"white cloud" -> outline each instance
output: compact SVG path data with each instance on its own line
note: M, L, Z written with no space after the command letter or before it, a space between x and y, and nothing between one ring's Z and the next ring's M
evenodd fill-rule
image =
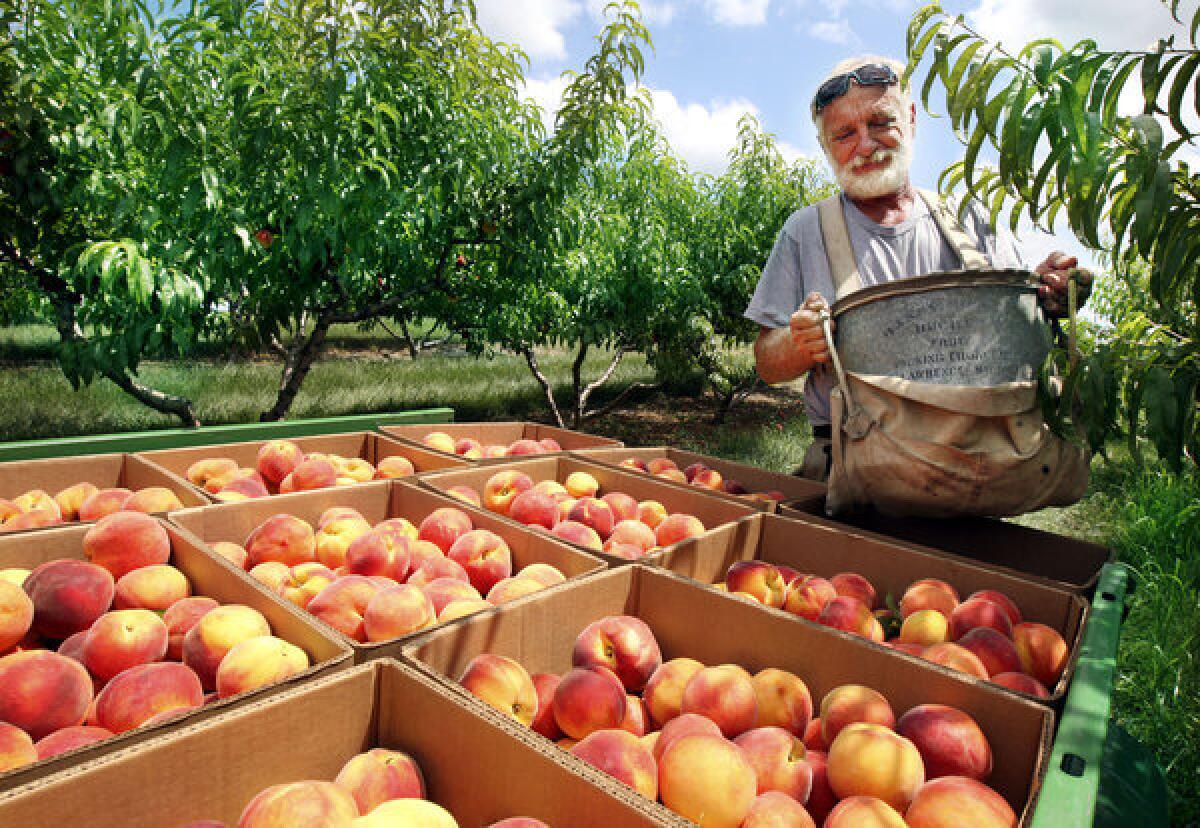
M713 101L708 104L680 101L670 90L650 88L649 92L655 118L661 126L665 137L675 152L682 157L693 171L719 173L726 167L728 152L735 146L738 120L745 114L759 115L759 110L753 103L745 99Z
M481 27L488 36L498 41L518 44L532 59L564 59L567 55L562 28L576 19L582 11L580 3L575 0L476 0L478 19Z
M718 24L740 26L761 25L766 22L766 14L770 0L705 0L705 8Z
M808 33L814 38L836 44L847 45L858 43L859 39L845 18L818 22L805 27Z
M678 9L677 2L663 2L659 0L643 0L639 4L642 22L649 26L667 26L673 21ZM602 20L605 16L605 9L614 0L587 0L588 13L596 20Z
M985 36L1015 48L1039 37L1055 37L1067 45L1089 38L1095 39L1101 49L1142 49L1153 44L1162 36L1185 30L1172 20L1168 10L1159 2L1140 2L1134 10L1128 0L1093 0L1082 6L1075 0L980 0L979 6L967 14L970 22Z
M526 79L522 97L532 100L541 107L543 114L543 122L548 133L553 132L555 116L561 104L562 96L568 83L568 78L561 76L544 79L530 78Z

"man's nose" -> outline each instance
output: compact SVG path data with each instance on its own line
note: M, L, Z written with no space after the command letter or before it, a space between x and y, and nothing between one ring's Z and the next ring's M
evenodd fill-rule
M871 134L869 129L863 129L859 131L858 142L856 149L856 154L860 156L869 156L883 145Z

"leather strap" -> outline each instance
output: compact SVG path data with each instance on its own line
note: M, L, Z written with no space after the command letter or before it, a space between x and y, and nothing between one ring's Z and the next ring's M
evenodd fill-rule
M818 204L818 215L832 282L835 290L835 301L863 287L856 259L851 246L848 229L843 211L842 198L840 193L822 200Z
M979 251L965 231L955 214L936 192L919 188L918 192L928 207L943 236L959 257L962 268L968 270L988 269L992 266L985 255Z

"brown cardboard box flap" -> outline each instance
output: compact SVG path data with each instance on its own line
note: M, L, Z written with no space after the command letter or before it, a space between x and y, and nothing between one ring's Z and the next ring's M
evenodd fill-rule
M620 568L588 578L528 605L505 607L446 630L431 632L403 649L405 659L429 671L466 696L456 680L475 656L486 652L508 656L520 662L529 673L546 672L562 674L570 669L574 640L587 624L609 615L626 614L641 618L654 632L665 660L687 656L709 665L733 663L755 672L771 666L791 671L806 682L816 707L831 688L850 683L867 685L887 697L897 717L918 704L937 703L955 706L974 718L988 738L997 761L988 783L1001 793L1028 825L1048 755L1053 718L1049 709L961 674L943 673L840 632L779 617L668 572L637 566Z
M256 582L239 576L188 533L164 521L171 543L172 551L170 563L186 575L192 587L192 594L211 597L223 604L244 604L261 612L271 626L272 634L299 647L308 654L311 665L306 671L278 684L209 703L168 722L142 727L88 746L0 774L0 791L94 757L109 753L188 723L208 718L285 688L351 666L351 654L349 649L295 608L278 601ZM35 534L0 536L0 569L15 567L30 569L49 561L63 559L84 559L82 541L90 526L52 528Z
M408 752L422 769L429 799L450 810L464 828L483 825L514 816L533 816L557 828L600 828L668 825L635 799L611 792L612 782L588 767L584 772L553 750L522 737L517 727L492 716L482 716L432 680L396 662L385 659L308 685L154 740L0 796L0 824L18 826L86 824L95 828L172 828L193 820L216 819L233 826L247 803L267 786L309 779L332 781L349 758L377 746Z
M418 485L443 492L453 486L466 485L482 495L487 481L494 475L504 471L517 471L527 474L536 482L547 480L563 482L569 474L578 471L590 473L600 485L598 496L611 492L625 492L639 501L655 500L661 503L669 513L684 512L697 517L711 534L723 542L732 543L739 534L749 530L739 523L743 518L762 512L766 504L741 502L717 496L693 487L682 487L651 478L643 474L585 460L569 455L550 455L475 467L470 469L430 473L419 478ZM594 550L586 550L613 565L626 565L629 560ZM640 560L651 561L662 555L660 550ZM521 525L503 515L502 520Z
M950 583L964 600L975 591L990 589L1001 591L1015 602L1025 620L1046 624L1061 633L1071 652L1067 667L1046 701L1060 707L1076 665L1090 606L1077 595L1044 582L1021 578L1011 573L977 565L971 561L876 538L844 532L831 527L768 514L752 520L761 520L762 530L754 535L757 541L737 547L711 545L701 540L680 543L661 558L661 567L706 584L722 582L729 567L737 561L755 559L791 567L799 572L827 578L842 572L854 572L863 576L875 587L880 604L889 596L897 605L906 587L922 578L935 578ZM812 623L783 611L755 605L801 623Z
M587 433L531 422L511 421L507 422L465 422L412 425L393 425L379 427L383 433L444 456L456 456L427 448L421 440L429 433L442 432L456 439L474 438L484 445L503 445L507 447L518 440L525 439L537 441L548 438L555 439L564 451L598 447L618 447L623 444L617 440ZM491 458L470 463L492 463L506 458Z
M381 481L376 483L299 493L182 511L172 515L172 522L207 545L220 541L243 544L250 533L271 516L282 513L290 514L314 525L325 510L336 506L356 508L372 526L388 518L405 517L417 526L435 509L447 507L459 508L471 515L476 528L488 529L503 538L511 549L514 572L533 563L547 563L558 569L569 581L604 569L604 562L575 546L541 533L533 532L485 511L476 510L439 492L401 481ZM400 647L410 636L379 642L359 643L305 612L305 618L354 651L356 663L388 655L399 655ZM247 574L229 565L236 574L249 579ZM290 606L288 602L272 595L275 600ZM534 600L540 592L526 597Z

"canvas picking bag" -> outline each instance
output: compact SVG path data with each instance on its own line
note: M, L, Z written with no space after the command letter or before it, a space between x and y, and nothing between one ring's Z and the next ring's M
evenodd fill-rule
M1088 453L1052 433L1041 415L1035 378L985 385L945 384L870 372L844 370L827 318L824 323L837 383L831 394L833 445L826 509L832 515L872 508L888 515L938 517L1015 515L1048 506L1061 506L1076 502L1088 488ZM964 232L955 217L936 194L920 191L940 230L962 261L963 273L888 283L883 290L901 293L926 289L931 281L942 288L998 285L1002 280ZM833 196L818 205L823 238L837 295L833 311L834 319L862 288L839 196Z

